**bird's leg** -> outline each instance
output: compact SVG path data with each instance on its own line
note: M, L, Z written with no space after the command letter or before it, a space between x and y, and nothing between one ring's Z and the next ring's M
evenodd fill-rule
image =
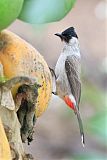
M52 78L54 76L56 80L56 75L54 70L53 69L49 67L50 71L52 75Z
M57 92L52 92L52 94L57 95Z
M54 76L54 79L55 83L56 83L56 79L57 79L55 72L52 68L49 67L50 71L52 75L53 78ZM56 92L52 91L52 94L57 95L57 92L55 91ZM56 84L55 84L55 85L56 85Z

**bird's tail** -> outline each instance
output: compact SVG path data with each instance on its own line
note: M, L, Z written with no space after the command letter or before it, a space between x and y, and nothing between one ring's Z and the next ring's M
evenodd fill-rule
M79 125L80 132L82 144L84 148L85 145L85 141L84 134L83 126L80 114L79 110L76 104L75 98L71 95L69 96L65 96L64 99L65 103L72 109L73 109L74 112L77 116L78 121Z
M81 118L80 113L77 107L76 108L75 113L77 116L78 121L79 125L80 133L81 137L81 141L84 148L85 145L85 142L84 131L82 122Z

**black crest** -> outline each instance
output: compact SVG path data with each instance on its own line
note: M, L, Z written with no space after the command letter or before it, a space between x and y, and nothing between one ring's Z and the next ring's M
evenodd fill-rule
M68 43L71 38L74 37L78 38L78 37L75 31L74 27L71 27L62 32L63 39Z
M78 37L75 31L74 27L71 27L67 29L60 34L61 33L56 33L55 35L61 38L61 40L66 42L69 43L69 40L73 38L71 37L75 37L78 38Z

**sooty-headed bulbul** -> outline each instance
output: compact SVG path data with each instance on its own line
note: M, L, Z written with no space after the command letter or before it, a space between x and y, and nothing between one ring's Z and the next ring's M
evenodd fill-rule
M56 64L55 69L54 76L55 74L56 87L56 91L52 93L56 95L57 95L65 101L65 102L70 108L74 110L74 112L77 116L78 121L80 130L82 144L84 145L85 144L83 127L82 122L80 115L79 109L79 105L81 93L81 82L80 78L81 64L81 58L79 44L78 37L75 31L74 27L71 27L67 29L60 34L58 33L54 34L59 37L60 37L61 41L65 42L64 43L64 47Z

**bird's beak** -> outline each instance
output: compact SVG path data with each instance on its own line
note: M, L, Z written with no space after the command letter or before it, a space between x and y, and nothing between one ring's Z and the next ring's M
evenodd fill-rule
M60 40L63 40L63 38L62 34L58 33L54 34L62 39Z

